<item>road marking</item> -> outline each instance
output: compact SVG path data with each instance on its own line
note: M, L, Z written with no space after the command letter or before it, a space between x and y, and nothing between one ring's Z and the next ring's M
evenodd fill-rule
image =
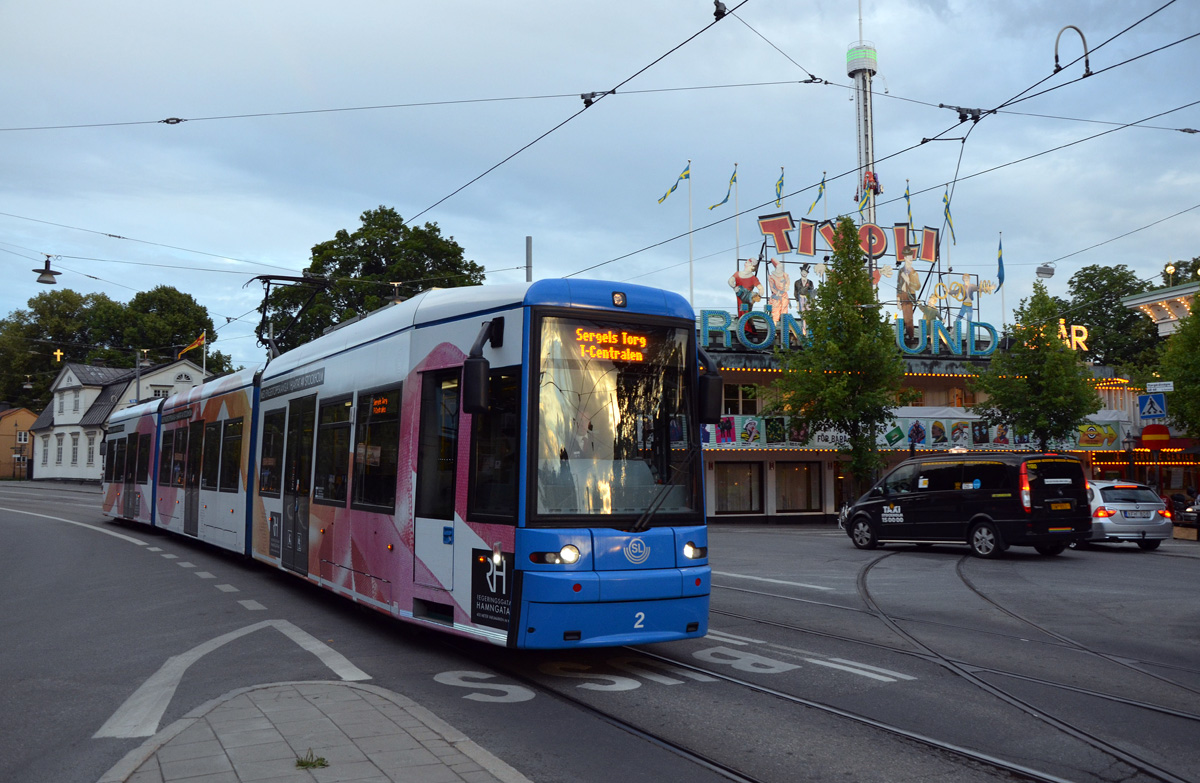
M893 682L897 681L893 678L856 668L828 661L810 658L805 660L810 663L851 673L877 680L887 682Z
M911 681L917 679L911 676L874 666L844 659L836 658L832 658L829 660L850 665L862 669L878 672L898 679Z
M150 547L146 550L150 552L155 552L155 553L163 551L160 547Z
M713 576L720 576L738 578L769 583L827 591L834 590L834 588L809 584L747 575L726 572L712 571Z
M177 555L169 553L166 553L161 555L163 558L168 559L177 559L178 557Z
M209 572L204 571L194 572L197 577L204 579L216 579L215 575Z
M238 603L248 610L257 611L265 610L267 608L260 603L254 600L240 600Z
M233 592L237 592L240 590L232 585L226 584L221 584L214 586L220 591L229 593Z
M706 637L733 644L744 646L748 644L765 644L764 640L759 640L735 635L710 629Z
M106 534L140 546L147 546L147 542L139 539L110 530L92 525L54 516L41 514L17 509L0 507L0 511L20 514L58 521Z
M182 561L176 564L183 568L193 568L197 567L192 563Z
M264 621L231 632L203 643L182 654L169 658L157 672L144 682L98 730L93 738L127 738L153 736L186 670L203 656L238 638L265 628L272 627L281 632L303 649L315 655L342 680L360 681L372 678L339 653L288 621L278 619Z

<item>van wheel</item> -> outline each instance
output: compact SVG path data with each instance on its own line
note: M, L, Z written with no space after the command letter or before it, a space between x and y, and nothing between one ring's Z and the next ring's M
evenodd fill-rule
M1157 539L1151 540L1141 540L1137 541L1138 547L1145 551L1152 551L1157 549L1161 545L1161 540Z
M1061 554L1067 546L1060 543L1058 544L1035 545L1035 550L1039 553L1045 556L1055 556Z
M1006 548L999 533L993 524L989 522L981 522L972 528L968 542L972 553L981 558L995 558L1000 556Z
M860 549L875 549L878 545L878 539L868 520L861 518L852 523L851 537L855 546Z

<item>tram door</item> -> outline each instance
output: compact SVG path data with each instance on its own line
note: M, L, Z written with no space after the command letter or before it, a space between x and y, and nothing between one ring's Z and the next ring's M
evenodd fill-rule
M281 559L283 567L303 573L308 573L308 542L309 500L311 489L313 438L316 405L315 396L291 401L288 408L287 431L284 460L283 515L283 527Z
M459 406L459 367L453 370L423 373L422 379L415 515L414 520L414 582L451 591L454 585L454 514L457 491L458 416Z
M137 490L134 482L135 474L137 440L135 436L121 439L116 442L114 458L114 476L120 478L122 503L121 516L127 519L136 519L137 508L135 499Z
M200 481L204 427L204 421L194 421L189 424L187 455L184 486L184 534L198 536L198 523L200 500ZM208 444L208 448L220 448L220 443Z

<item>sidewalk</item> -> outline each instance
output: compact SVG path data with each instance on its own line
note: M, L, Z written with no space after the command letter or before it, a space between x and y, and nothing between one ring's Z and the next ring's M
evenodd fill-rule
M379 687L341 681L279 683L236 690L197 708L125 756L97 783L250 783L329 783L342 780L369 783L529 783L527 778L413 701ZM326 766L298 767L298 760L324 760Z

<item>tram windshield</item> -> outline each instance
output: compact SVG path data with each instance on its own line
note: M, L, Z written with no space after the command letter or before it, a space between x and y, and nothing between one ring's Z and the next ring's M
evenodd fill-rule
M660 325L634 325L603 320L546 316L542 321L537 371L536 480L537 514L547 517L591 515L641 515L653 506L657 509L650 524L667 522L663 517L683 513L696 516L700 505L696 473L699 451L693 448L699 429L691 414L693 391L687 358L691 335L688 328Z

